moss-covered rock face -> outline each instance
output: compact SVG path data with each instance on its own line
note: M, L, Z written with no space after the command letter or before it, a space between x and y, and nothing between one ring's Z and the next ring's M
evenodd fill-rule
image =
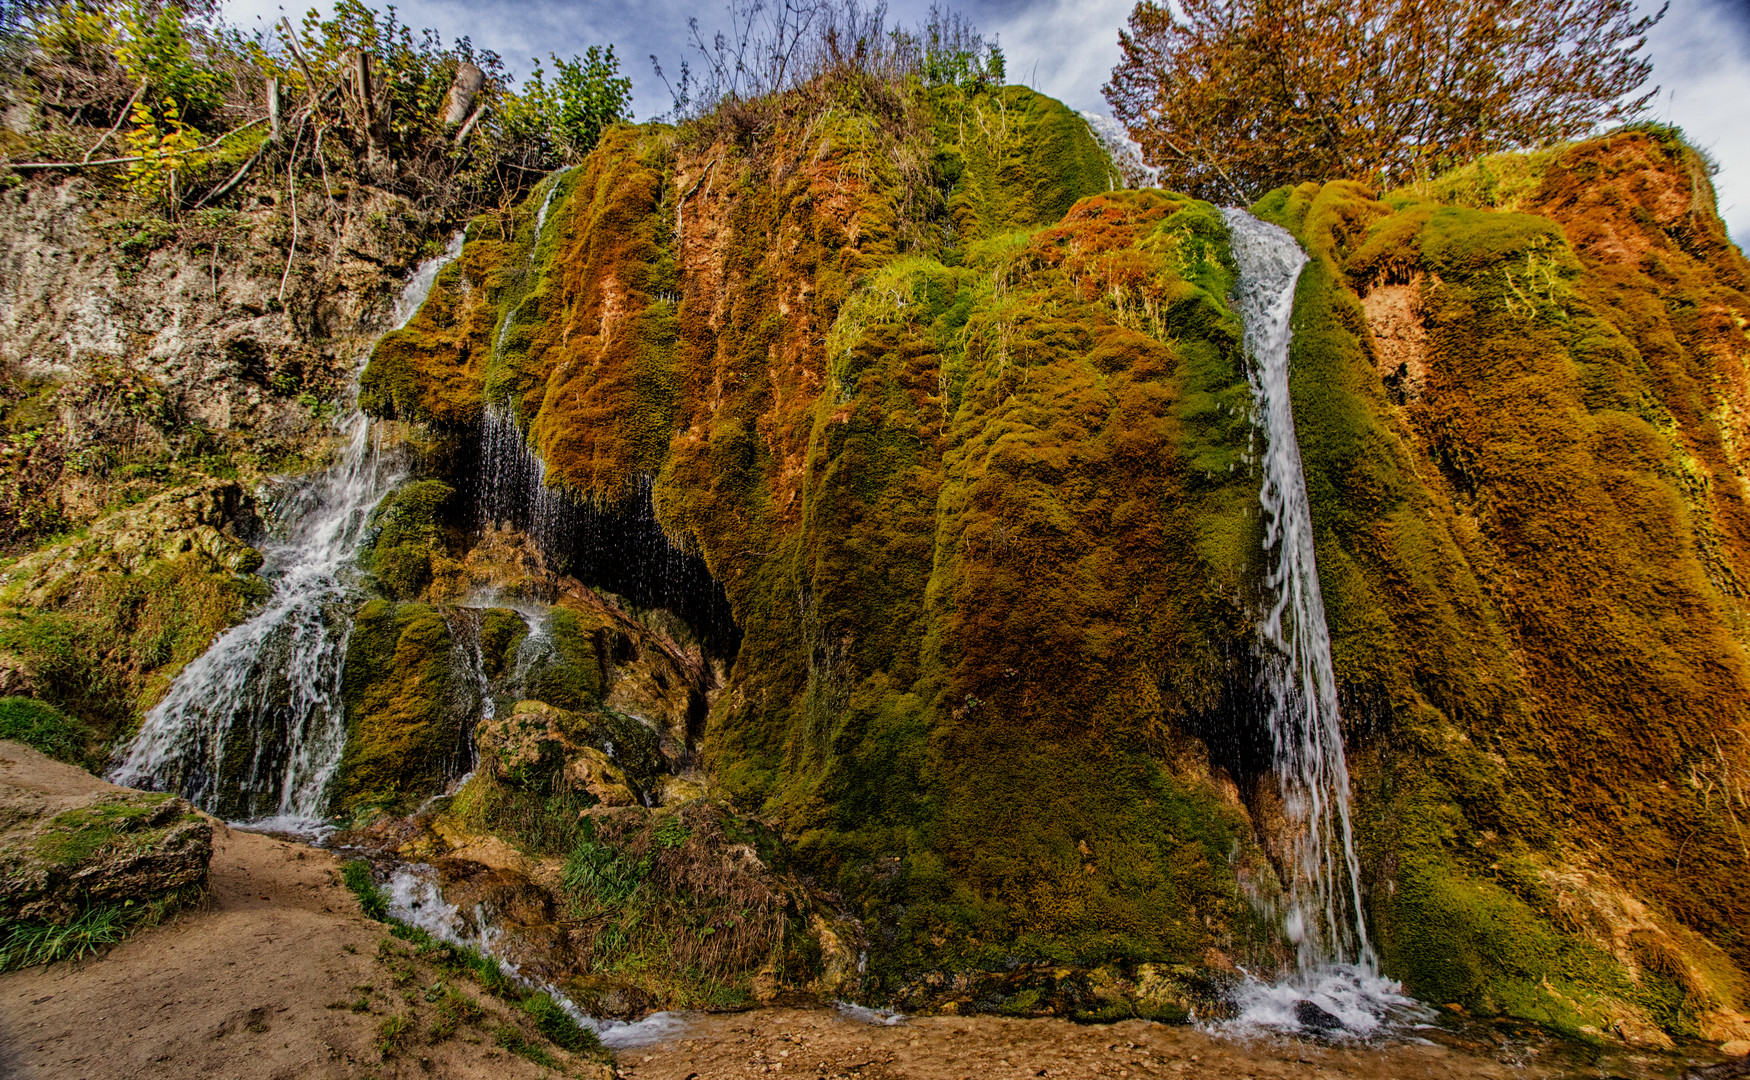
M378 811L406 811L441 793L475 761L506 784L544 796L588 789L593 799L613 805L652 801L672 772L691 764L694 733L690 725L712 686L709 669L672 640L571 581L556 605L509 609L373 599L356 612L342 676L347 732L345 749L329 793L333 811L361 820Z
M1215 207L1162 192L1117 191L1087 128L1054 101L1014 89L775 108L773 129L739 141L658 127L622 128L520 209L481 219L421 314L382 345L365 376L369 404L465 445L488 403L508 409L575 505L616 506L654 476L653 512L680 552L703 559L735 619L740 647L703 729L702 756L731 797L779 822L801 859L864 919L871 953L864 993L926 1003L974 982L919 973L1038 965L1039 980L996 979L1014 1012L1181 1008L1209 969L1280 954L1246 898L1278 888L1258 835L1269 832L1270 745L1256 718L1250 629L1261 548L1253 427L1224 225ZM1750 773L1744 595L1750 543L1741 479L1750 276L1714 216L1704 173L1677 142L1643 131L1530 158L1502 210L1455 177L1434 197L1318 184L1272 194L1256 211L1293 229L1312 255L1297 301L1293 388L1350 750L1372 925L1389 971L1432 1000L1639 1038L1692 1031L1724 1039L1743 1023L1750 869L1739 835ZM597 650L600 683L530 696L576 714L596 706L621 660Z
M1522 213L1440 204L1406 191L1378 201L1351 185L1308 186L1271 195L1257 209L1294 230L1313 256L1298 294L1294 394L1338 675L1350 693L1351 740L1366 744L1360 776L1373 911L1390 969L1426 998L1636 1038L1652 1029L1741 1038L1750 947L1750 853L1745 852L1743 779L1750 775L1750 664L1746 664L1744 578L1749 543L1742 458L1750 273L1715 216L1703 166L1674 136L1632 131L1529 160L1512 196ZM1460 177L1445 195L1474 203Z
M81 530L58 539L0 569L0 687L13 694L27 694L77 721L82 763L99 764L117 739L129 734L142 715L162 698L176 674L268 591L254 573L263 558L247 541L259 528L252 499L235 482L212 480L167 489L134 505L118 508Z

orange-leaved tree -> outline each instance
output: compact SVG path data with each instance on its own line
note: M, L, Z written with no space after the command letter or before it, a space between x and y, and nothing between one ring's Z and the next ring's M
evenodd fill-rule
M1117 119L1127 127L1166 186L1208 198L1249 200L1284 182L1346 178L1393 184L1482 154L1583 136L1605 122L1630 119L1644 109L1657 90L1643 91L1653 66L1644 54L1645 34L1665 13L1638 14L1633 0L1171 0L1171 5L1141 0L1119 37L1123 55L1104 91Z

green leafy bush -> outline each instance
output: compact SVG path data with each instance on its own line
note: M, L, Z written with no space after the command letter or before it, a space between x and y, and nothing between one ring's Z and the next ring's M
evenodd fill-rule
M576 162L594 148L603 130L612 124L630 119L631 80L620 74L619 61L612 47L590 46L584 56L565 60L550 54L556 73L551 85L538 61L519 95L507 100L506 126L511 131L549 140L567 162Z

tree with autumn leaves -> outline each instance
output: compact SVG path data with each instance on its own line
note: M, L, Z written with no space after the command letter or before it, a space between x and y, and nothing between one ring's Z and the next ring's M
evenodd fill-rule
M1249 201L1281 184L1311 179L1352 178L1391 186L1484 154L1580 137L1609 122L1633 119L1657 92L1644 89L1653 65L1642 51L1646 32L1665 14L1638 15L1633 0L1172 0L1171 5L1141 0L1119 37L1123 56L1104 91L1116 117L1139 143L1163 186L1213 199Z

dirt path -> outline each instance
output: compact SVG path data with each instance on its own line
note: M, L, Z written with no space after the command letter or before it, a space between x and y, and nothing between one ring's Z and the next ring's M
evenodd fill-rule
M989 1016L916 1018L895 1026L875 1026L830 1010L768 1010L738 1015L694 1018L682 1036L662 1044L621 1052L620 1074L630 1080L736 1080L788 1076L825 1080L1002 1080L1037 1077L1199 1080L1451 1080L1457 1078L1532 1080L1560 1077L1668 1078L1678 1076L1685 1064L1681 1058L1560 1046L1527 1041L1506 1046L1490 1033L1430 1032L1439 1042L1346 1048L1282 1038L1232 1039L1189 1027L1130 1021L1108 1025L1080 1025L1061 1020L1014 1020Z
M1242 1043L1215 1039L1195 1029L1135 1021L1089 1027L1059 1020L1012 1020L987 1016L918 1018L893 1027L871 1026L828 1011L777 1010L734 1017L702 1018L680 1040L621 1054L622 1075L640 1080L713 1080L787 1074L806 1077L855 1077L870 1080L992 1080L1028 1077L1172 1077L1236 1080L1240 1078L1384 1078L1511 1077L1530 1080L1553 1074L1516 1069L1479 1059L1465 1059L1441 1047L1406 1046L1352 1052L1281 1040Z
M439 1042L431 1042L433 1006L424 993L437 977L414 967L395 941L379 955L385 927L365 918L340 880L341 859L325 851L220 826L215 829L211 905L135 936L101 957L0 975L0 1077L34 1080L121 1080L125 1078L224 1078L228 1080L323 1080L346 1077L534 1078L554 1073L495 1045L491 1025L502 1008L469 992L484 1013ZM109 787L88 773L49 760L15 743L0 742L0 785L50 802ZM385 1019L403 1015L414 1019L404 1046L386 1061L376 1045Z

